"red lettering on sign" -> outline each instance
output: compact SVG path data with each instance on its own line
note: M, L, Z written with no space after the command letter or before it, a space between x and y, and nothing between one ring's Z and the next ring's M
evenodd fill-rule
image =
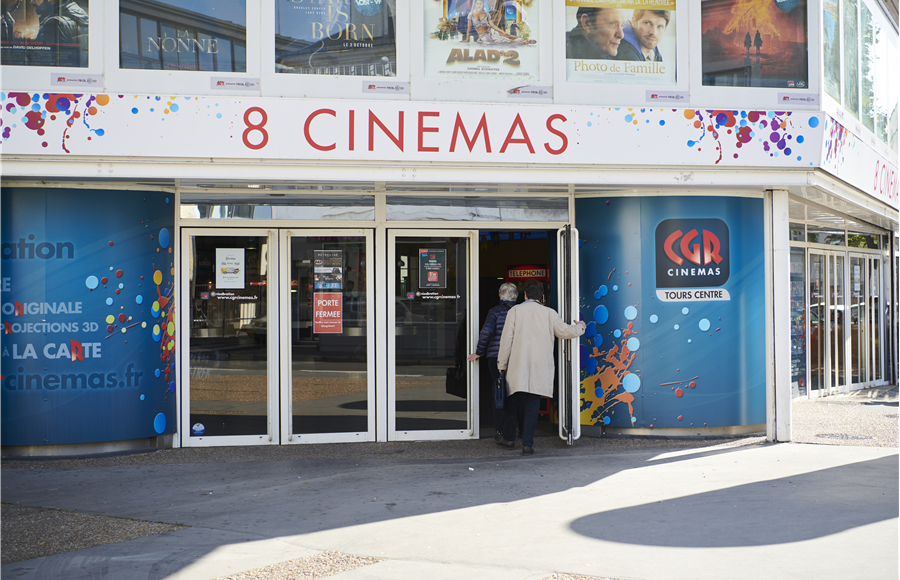
M501 148L500 153L505 153L508 145L516 143L527 145L528 149L531 154L536 153L521 118L520 114L517 114L511 126L505 141ZM524 135L520 138L512 138L517 128Z
M484 134L485 150L487 153L491 153L491 148L489 135L486 118L486 115L483 114L479 123L471 140L470 140L467 132L458 112L457 114L449 150L452 154L456 150L457 136L461 130L463 137L470 152L472 152L474 146L480 134Z
M403 142L404 138L404 112L399 110L398 117L398 132L396 138L387 128L375 115L370 109L369 111L369 120L368 151L374 151L374 126L377 124L385 135L394 143L402 153L404 150Z
M333 143L330 145L320 145L314 141L310 133L310 127L313 120L320 115L325 114L330 114L333 118L337 116L335 111L330 109L319 109L309 115L304 125L304 135L310 146L319 151L330 151L335 149L336 145Z
M545 149L552 155L558 155L566 151L568 144L568 140L565 134L558 130L553 128L552 123L553 121L558 120L567 121L566 117L560 114L554 114L547 118L546 125L547 130L557 136L562 140L562 144L557 150L550 147L549 143L544 144Z
M439 152L439 147L425 147L423 141L424 133L435 133L439 132L439 128L435 127L425 127L423 124L425 117L440 117L440 112L426 112L420 111L418 114L418 152Z

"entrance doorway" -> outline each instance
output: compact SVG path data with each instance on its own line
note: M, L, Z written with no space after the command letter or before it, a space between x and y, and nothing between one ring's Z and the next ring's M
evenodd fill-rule
M374 440L374 335L374 317L367 298L373 295L371 256L373 239L372 230L275 230L198 228L182 230L182 330L187 339L182 356L182 441L184 446L270 444Z
M305 229L199 228L181 229L181 384L181 429L183 446L197 446L474 438L481 436L481 396L480 366L464 361L475 348L484 313L497 303L496 292L503 280L518 282L536 276L547 284L548 305L558 309L563 283L555 274L571 277L577 266L561 271L559 264L575 258L559 258L561 246L571 247L578 234L550 231L490 232L450 229L390 229L376 237L376 229ZM556 399L564 417L577 417L577 391L576 358L568 340L559 354L567 363L556 365L568 373L566 397ZM567 285L570 306L578 303L573 284ZM577 431L569 424L566 431L577 438ZM479 266L482 255L488 261L484 270Z

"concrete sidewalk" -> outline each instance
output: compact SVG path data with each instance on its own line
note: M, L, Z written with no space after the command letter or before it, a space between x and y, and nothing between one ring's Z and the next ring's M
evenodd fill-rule
M794 444L754 444L686 449L575 453L527 457L511 451L508 456L453 459L403 459L388 457L136 465L65 469L4 469L2 485L3 501L189 525L187 529L2 566L3 578L172 578L181 579L214 578L330 550L387 560L332 577L341 580L478 578L539 579L556 572L622 579L668 580L788 578L818 580L858 578L895 580L898 576L898 449Z

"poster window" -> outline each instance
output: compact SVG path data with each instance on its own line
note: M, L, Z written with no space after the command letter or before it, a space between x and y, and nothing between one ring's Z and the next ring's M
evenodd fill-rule
M702 85L706 86L755 87L802 89L809 89L808 53L807 4L805 0L704 0L701 4Z
M617 2L608 0L566 0L565 16L566 78L568 82L589 83L647 84L661 86L676 85L676 0L637 0Z
M858 8L857 0L843 0L843 26L844 54L844 108L856 118L859 119L859 31Z
M540 77L539 26L539 0L431 0L424 5L424 46L425 76L432 78L492 79L536 79Z
M88 68L89 22L89 0L2 0L2 18L0 22L0 61L4 66L61 67Z
M246 72L246 0L119 0L120 69L142 69L235 72Z
M397 68L396 36L395 32L396 0L275 0L275 72L286 74L395 77Z
M840 103L841 99L841 68L840 64L841 48L839 8L837 0L824 0L823 7L824 80L826 93Z

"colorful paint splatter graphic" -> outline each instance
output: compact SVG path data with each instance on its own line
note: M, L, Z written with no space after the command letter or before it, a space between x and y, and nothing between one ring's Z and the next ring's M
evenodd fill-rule
M588 324L580 346L580 417L582 425L616 429L682 429L759 424L765 421L765 322L759 313L764 312L764 248L761 242L763 205L760 200L706 197L700 205L695 198L676 196L588 198L576 201L577 226L582 238L579 242L581 313ZM657 229L675 219L682 229L707 227L714 218L727 224L726 236L734 251L722 253L722 264L729 264L727 277L714 283L730 294L723 300L708 300L706 292L693 292L713 286L700 283L697 289L686 287L673 291L657 282L658 265L672 259L665 250L666 236L658 243Z
M144 385L161 390L163 403L176 391L174 350L176 345L175 330L175 306L171 296L174 291L174 262L170 261L168 281L156 264L151 262L152 278L152 290L145 290L145 275L129 272L113 263L100 277L92 273L85 278L85 285L89 292L97 291L100 299L112 310L102 321L107 334L105 340L122 341L125 345L135 332L149 332L154 342L159 344L159 365L155 370L151 382ZM157 253L165 253L167 262L171 257L170 234L168 228L161 228L155 238L158 246ZM154 417L153 428L159 434L164 433L167 425L165 414L159 413ZM116 240L110 240L105 251L111 261L116 260ZM140 401L146 400L146 394L140 393ZM147 234L150 239L154 239L154 234ZM151 297L145 299L147 291Z

